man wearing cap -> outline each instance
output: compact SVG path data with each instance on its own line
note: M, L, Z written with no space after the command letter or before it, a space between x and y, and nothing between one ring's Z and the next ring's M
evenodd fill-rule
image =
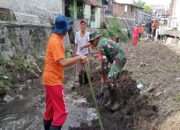
M44 126L45 130L60 130L63 125L65 121L67 116L67 112L64 101L64 68L77 63L80 62L86 63L87 57L85 56L76 56L71 58L65 59L65 58L64 37L68 31L71 27L71 25L70 21L67 17L63 16L58 16L55 21L55 25L54 26L53 31L49 38L46 50L45 60L43 74L42 79L45 91L45 103L46 103L44 115Z
M80 23L80 31L76 32L75 37L75 51L76 55L82 56L86 56L89 54L89 50L88 48L84 48L82 49L80 48L88 44L89 38L89 32L87 30L87 24L85 20L81 20ZM84 74L84 77L82 72L84 71L85 73L84 69L83 64L77 64L76 69L76 84L82 84L81 82L86 80L84 79L80 79L83 77L85 78L86 77Z
M109 32L110 39L108 39L104 37L102 37L100 33L95 32L91 34L90 33L90 37L89 44L83 47L84 48L90 47L90 46L94 48L95 47L97 47L100 53L105 57L104 60L108 60L107 61L110 65L109 70L105 69L106 72L107 70L107 75L105 78L103 74L103 82L109 81L113 81L116 80L121 73L124 66L126 62L126 58L124 50L122 49L120 45L118 45L117 40L116 42L117 38L112 32ZM119 107L119 104L117 103L115 98L112 98L116 96L115 95L113 96L110 92L110 98L106 101L105 106L110 106L113 111ZM103 90L105 89L101 88L103 92ZM111 92L112 92L112 90L110 90ZM113 94L115 94L114 92Z

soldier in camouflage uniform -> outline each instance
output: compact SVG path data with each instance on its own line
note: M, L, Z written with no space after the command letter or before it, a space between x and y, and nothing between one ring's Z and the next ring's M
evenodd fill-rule
M106 61L106 65L110 67L101 68L106 72L101 72L106 75L104 78L104 83L106 83L106 81L114 82L117 79L121 73L124 66L126 62L126 58L125 53L121 46L117 43L116 38L110 31L109 34L111 38L112 39L108 39L104 37L102 37L99 33L95 32L95 33L90 34L90 43L87 47L91 46L93 48L97 48L103 56ZM118 103L114 100L116 100L116 97L112 87L111 88L112 82L111 85L106 86L108 87L102 87L100 94L100 95L102 94L104 95L104 92L108 90L108 99L105 97L104 97L105 101L103 101L105 106L111 106L112 109L116 109L119 107ZM103 66L103 61L102 64Z

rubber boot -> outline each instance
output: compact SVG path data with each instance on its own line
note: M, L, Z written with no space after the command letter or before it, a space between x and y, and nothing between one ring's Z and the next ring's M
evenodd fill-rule
M51 122L53 121L49 120L44 120L44 130L50 130Z
M61 130L62 126L56 127L58 126L52 126L51 125L50 130Z

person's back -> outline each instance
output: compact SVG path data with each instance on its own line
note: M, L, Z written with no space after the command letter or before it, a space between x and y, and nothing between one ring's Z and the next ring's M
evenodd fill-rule
M113 79L118 76L117 75L121 73L122 69L124 66L126 62L126 58L125 53L121 46L119 44L112 40L110 40L106 38L101 38L98 44L98 48L102 51L103 51L104 55L106 56L108 61L112 64L110 68L110 70L108 74L109 79L110 78L114 78Z
M124 51L119 44L112 40L110 40L106 38L101 38L101 40L99 42L98 46L99 48L103 48L104 51L106 56L107 56L112 59L109 60L111 60L119 53L120 53L124 56L122 57L123 59L125 54Z
M53 33L49 38L49 39L46 51L45 64L43 74L43 84L50 85L52 85L63 84L64 78L64 69L57 61L58 59L63 58L64 58L64 53L65 51L64 46L63 37L62 37L55 33ZM59 51L60 50L62 51Z

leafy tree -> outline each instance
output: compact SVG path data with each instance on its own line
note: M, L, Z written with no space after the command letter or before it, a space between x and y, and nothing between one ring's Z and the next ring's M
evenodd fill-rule
M123 27L119 19L118 19L114 17L114 18L107 20L105 24L105 31L104 29L103 34L106 38L107 37L113 36L112 35L117 37L120 41L126 42L128 39L128 32L127 32L128 30L124 28Z
M149 5L145 4L144 7L144 11L147 13L151 13L152 11L152 7Z
M142 0L138 0L135 4L139 7L144 8L144 7L146 3Z
M136 3L137 6L143 8L146 13L151 13L152 11L152 7L146 3L142 0L138 0Z

